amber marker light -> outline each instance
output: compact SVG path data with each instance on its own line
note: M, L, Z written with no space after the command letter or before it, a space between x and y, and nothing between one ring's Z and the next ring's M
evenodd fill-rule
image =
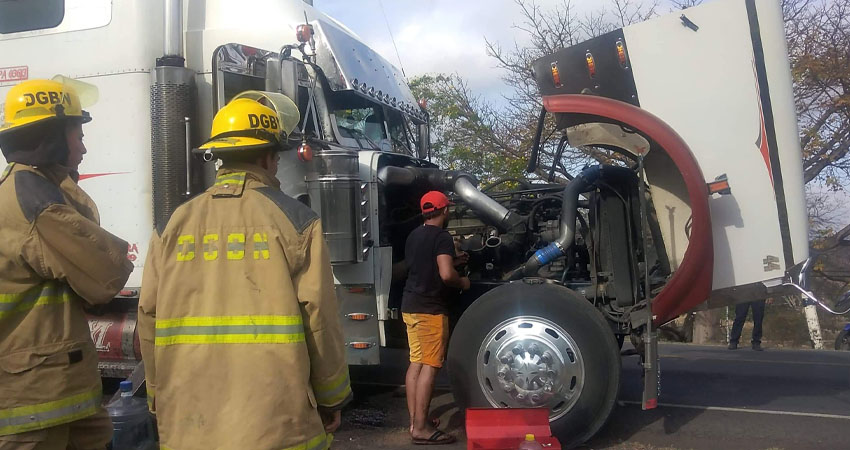
M372 343L366 342L349 342L348 346L355 349L367 349L372 347Z
M313 156L313 151L311 146L308 143L304 142L298 147L297 154L298 158L303 162L307 162L312 160Z
M590 52L586 52L586 62L590 78L595 78L596 74L596 68L595 61L593 56Z
M369 319L371 315L364 313L349 313L351 314L347 314L347 318L351 320L358 321L364 321Z
M298 42L305 43L309 42L313 36L314 32L313 26L308 24L302 24L297 26L296 31L296 37Z
M624 44L622 40L618 40L615 45L616 45L616 49L619 63L623 68L627 68L627 57L625 48Z
M562 87L562 84L557 63L558 62L553 62L551 65L551 71L554 84L556 88L558 88Z

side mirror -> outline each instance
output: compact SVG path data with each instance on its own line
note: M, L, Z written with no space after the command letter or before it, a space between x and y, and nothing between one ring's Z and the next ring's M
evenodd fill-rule
M430 136L429 127L428 123L423 123L418 126L418 144L417 151L419 159L427 159L430 155Z

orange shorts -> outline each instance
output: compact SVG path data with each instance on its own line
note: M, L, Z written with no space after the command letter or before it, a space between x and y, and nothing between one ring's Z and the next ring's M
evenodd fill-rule
M442 367L445 358L449 335L448 316L439 314L409 313L402 313L403 319L406 325L410 350L410 362L423 364L438 368Z

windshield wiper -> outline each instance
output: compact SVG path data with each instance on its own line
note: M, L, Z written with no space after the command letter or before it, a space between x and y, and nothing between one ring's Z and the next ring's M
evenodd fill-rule
M363 132L357 129L353 128L349 128L345 130L352 134L357 134L364 138L371 145L373 150L380 150L380 147L376 145L374 141L373 141ZM359 139L355 136L354 138L362 148L362 146Z

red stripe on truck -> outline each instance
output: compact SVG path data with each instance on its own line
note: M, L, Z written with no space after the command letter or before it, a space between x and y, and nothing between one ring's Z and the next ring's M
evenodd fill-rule
M774 186L774 181L770 158L770 154L765 123L763 108L761 100L761 96L760 87L758 81L756 69L754 60L753 64L754 74L756 77L756 86L758 101L757 101L759 108L759 119L760 127L758 139L757 139L755 144L759 149L763 157L772 186Z
M113 173L102 173L84 174L80 174L79 179L81 181L86 179L99 177L111 175L126 174L130 172L115 172Z

